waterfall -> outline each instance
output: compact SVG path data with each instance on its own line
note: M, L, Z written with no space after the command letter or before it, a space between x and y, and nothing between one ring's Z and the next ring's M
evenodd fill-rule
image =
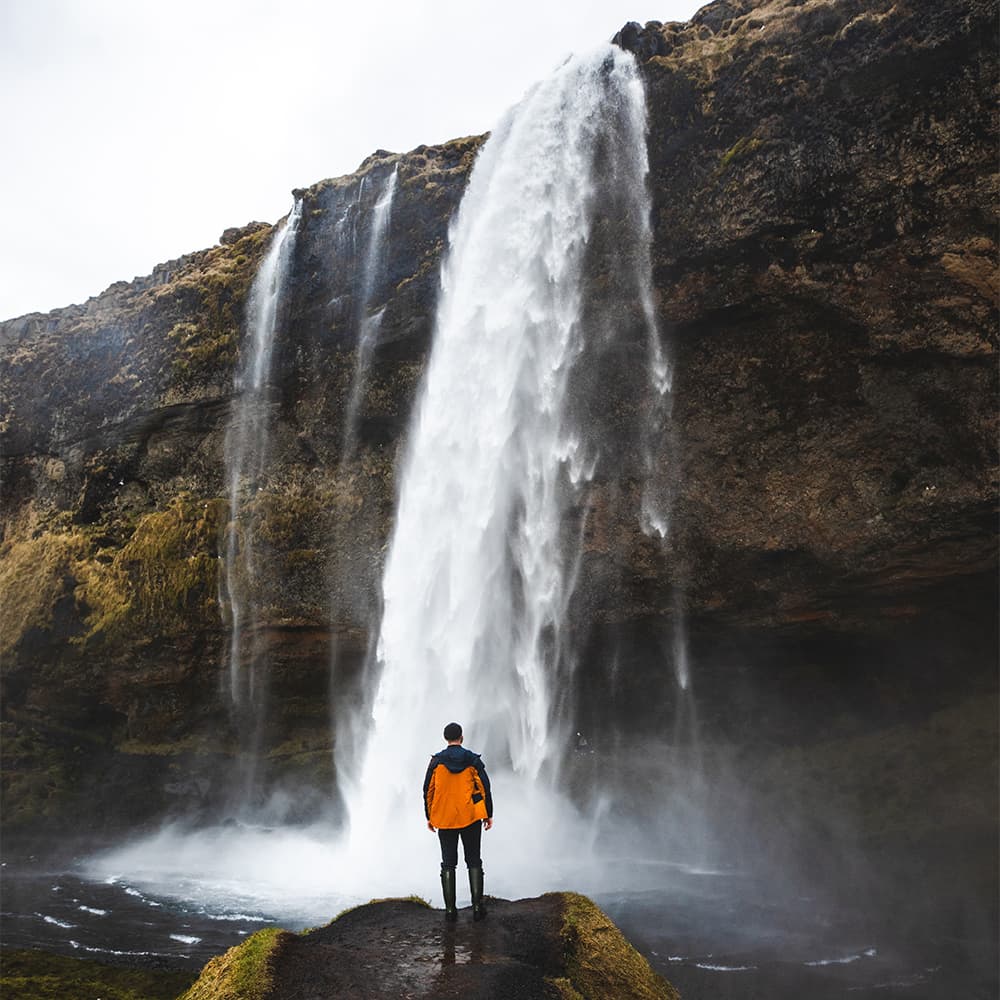
M341 464L350 457L357 443L359 413L367 372L376 343L383 310L369 315L373 290L384 274L388 253L388 235L391 224L392 207L397 185L398 168L394 168L384 183L383 189L372 210L368 242L356 291L357 359L344 421ZM359 202L363 191L365 177L359 187Z
M602 208L599 195L608 184L628 186L648 236L644 92L632 56L610 45L569 60L506 115L482 149L451 231L432 349L403 464L398 510L383 580L384 611L378 642L381 679L373 702L371 732L357 785L347 793L353 827L386 828L399 799L409 804L429 751L437 750L444 722L462 721L470 744L494 766L516 774L521 788L538 787L554 774L568 740L558 689L568 684L574 661L565 626L582 533L572 528L566 512L581 505L599 455L585 424L574 417L573 385L578 362L588 347L585 324L587 245ZM648 239L630 258L636 267L649 269ZM652 292L640 308L652 313Z
M285 284L292 257L302 206L297 200L287 218L278 226L252 286L248 301L246 339L234 382L235 398L225 440L225 481L229 512L222 545L223 561L219 584L219 602L230 626L227 669L230 700L244 739L249 735L253 744L257 742L263 722L266 663L256 626L255 581L259 570L252 525L252 500L263 486L267 467L272 412L270 379L273 348L281 317Z
M382 579L383 610L361 709L351 700L333 711L338 789L348 810L349 828L319 822L314 829L245 827L165 834L137 851L162 857L170 877L211 883L220 871L239 870L249 897L272 891L300 908L309 896L320 913L380 896L416 893L437 898L438 848L417 811L417 789L445 722L461 721L470 747L483 753L493 779L498 819L484 846L491 893L514 897L569 886L582 891L646 891L703 830L668 813L669 795L641 773L642 797L629 798L606 768L636 761L623 729L614 734L621 753L575 754L589 742L574 730L576 637L592 593L607 582L583 558L591 514L602 503L653 501L668 519L670 494L661 491L661 459L670 442L671 371L660 342L653 296L644 91L634 58L614 46L570 59L505 116L482 147L449 235L430 355L398 472L399 503ZM240 414L231 427L232 550L227 542L227 582L242 579L238 559L254 555L238 500L260 475L265 420ZM390 177L378 197L353 301L356 315L377 325L371 306L396 183ZM278 294L298 208L261 269L258 287ZM678 630L673 654L679 685L687 669L684 633ZM573 801L565 786L592 775L590 802ZM255 656L235 628L231 670ZM692 702L678 701L676 729L697 725ZM614 649L605 668L610 677L629 668ZM243 403L266 404L266 375ZM234 618L249 619L252 601L235 600ZM348 209L337 224L337 239L350 232Z

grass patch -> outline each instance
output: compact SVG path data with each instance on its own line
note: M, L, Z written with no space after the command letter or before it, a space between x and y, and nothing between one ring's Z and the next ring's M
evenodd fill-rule
M616 996L625 996L639 1000L681 1000L676 990L652 970L648 963L628 942L614 923L588 898L578 893L558 893L564 904L561 936L565 945L566 978L552 981L566 1000L596 1000Z
M57 955L35 950L7 950L0 960L0 995L11 1000L156 1000L172 1000L192 982L192 973L128 969L109 966L93 961Z
M273 962L276 952L283 940L292 937L290 933L279 928L266 928L255 933L239 945L212 959L206 964L197 980L178 1000L264 1000L274 987Z
M724 171L733 164L752 155L762 144L760 139L745 136L741 138L723 154L720 160L719 171Z
M347 908L338 913L330 923L324 926L329 926L337 921L347 914L374 904L390 902L410 902L420 905L429 909L433 909L432 905L422 897L415 895L410 895L405 897L400 897L378 898L372 899L367 903ZM315 930L320 928L312 928L302 932L307 934L311 930Z

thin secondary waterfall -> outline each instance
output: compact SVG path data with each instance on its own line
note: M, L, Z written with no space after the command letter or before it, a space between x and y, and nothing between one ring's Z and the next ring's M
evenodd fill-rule
M364 390L365 380L373 351L376 345L383 311L370 315L371 297L376 284L382 276L385 269L388 252L388 236L391 224L392 208L397 185L398 171L395 167L384 183L384 187L372 211L368 242L355 292L356 302L357 357L347 409L343 423L344 430L342 452L342 462L350 457L357 443L359 409Z
M231 704L242 717L240 726L262 710L262 654L256 629L255 579L259 571L250 506L264 483L268 462L271 421L270 373L274 343L280 322L285 285L301 213L301 201L296 201L288 217L278 227L252 286L248 302L247 335L240 364L235 377L235 400L225 441L226 487L230 513L222 545L223 563L220 579L220 604L229 617L228 678ZM260 728L258 719L250 728Z
M567 509L580 501L597 458L594 444L573 418L571 393L575 366L587 347L583 321L588 243L597 213L603 171L641 194L642 214L647 215L644 93L632 56L610 45L571 60L526 96L495 129L480 155L452 229L432 350L402 472L398 513L383 580L384 613L377 647L383 675L373 705L373 727L358 786L348 796L353 824L379 828L399 801L411 801L413 780L445 721L462 720L475 748L531 786L552 771L567 743L555 690L573 664L564 629L579 544L579 531L567 530ZM648 240L637 266L649 268Z

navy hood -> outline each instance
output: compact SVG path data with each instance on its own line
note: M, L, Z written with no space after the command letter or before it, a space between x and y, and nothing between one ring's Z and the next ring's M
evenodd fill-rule
M482 763L479 755L459 745L451 745L433 756L431 766L436 766L443 763L451 773L460 773L470 766L479 768Z

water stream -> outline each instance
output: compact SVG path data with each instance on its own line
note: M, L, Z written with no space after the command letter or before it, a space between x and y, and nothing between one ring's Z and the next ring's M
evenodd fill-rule
M384 274L389 253L392 210L398 179L398 169L394 168L384 181L382 190L372 210L367 244L355 290L356 363L347 406L343 419L343 439L341 453L341 467L352 456L357 444L359 411L364 391L366 378L374 349L377 345L378 335L384 308L372 314L370 310L373 291ZM359 187L358 208L354 218L356 224L366 176Z
M259 638L255 580L260 570L252 524L252 501L264 485L269 458L272 415L271 362L276 336L280 328L286 280L293 254L302 207L298 200L289 215L278 226L255 279L248 299L247 334L235 379L234 402L224 448L226 461L225 480L229 513L222 544L223 561L219 584L219 603L230 629L226 672L230 701L242 739L241 796L246 803L251 797L261 728L266 707L267 661Z

